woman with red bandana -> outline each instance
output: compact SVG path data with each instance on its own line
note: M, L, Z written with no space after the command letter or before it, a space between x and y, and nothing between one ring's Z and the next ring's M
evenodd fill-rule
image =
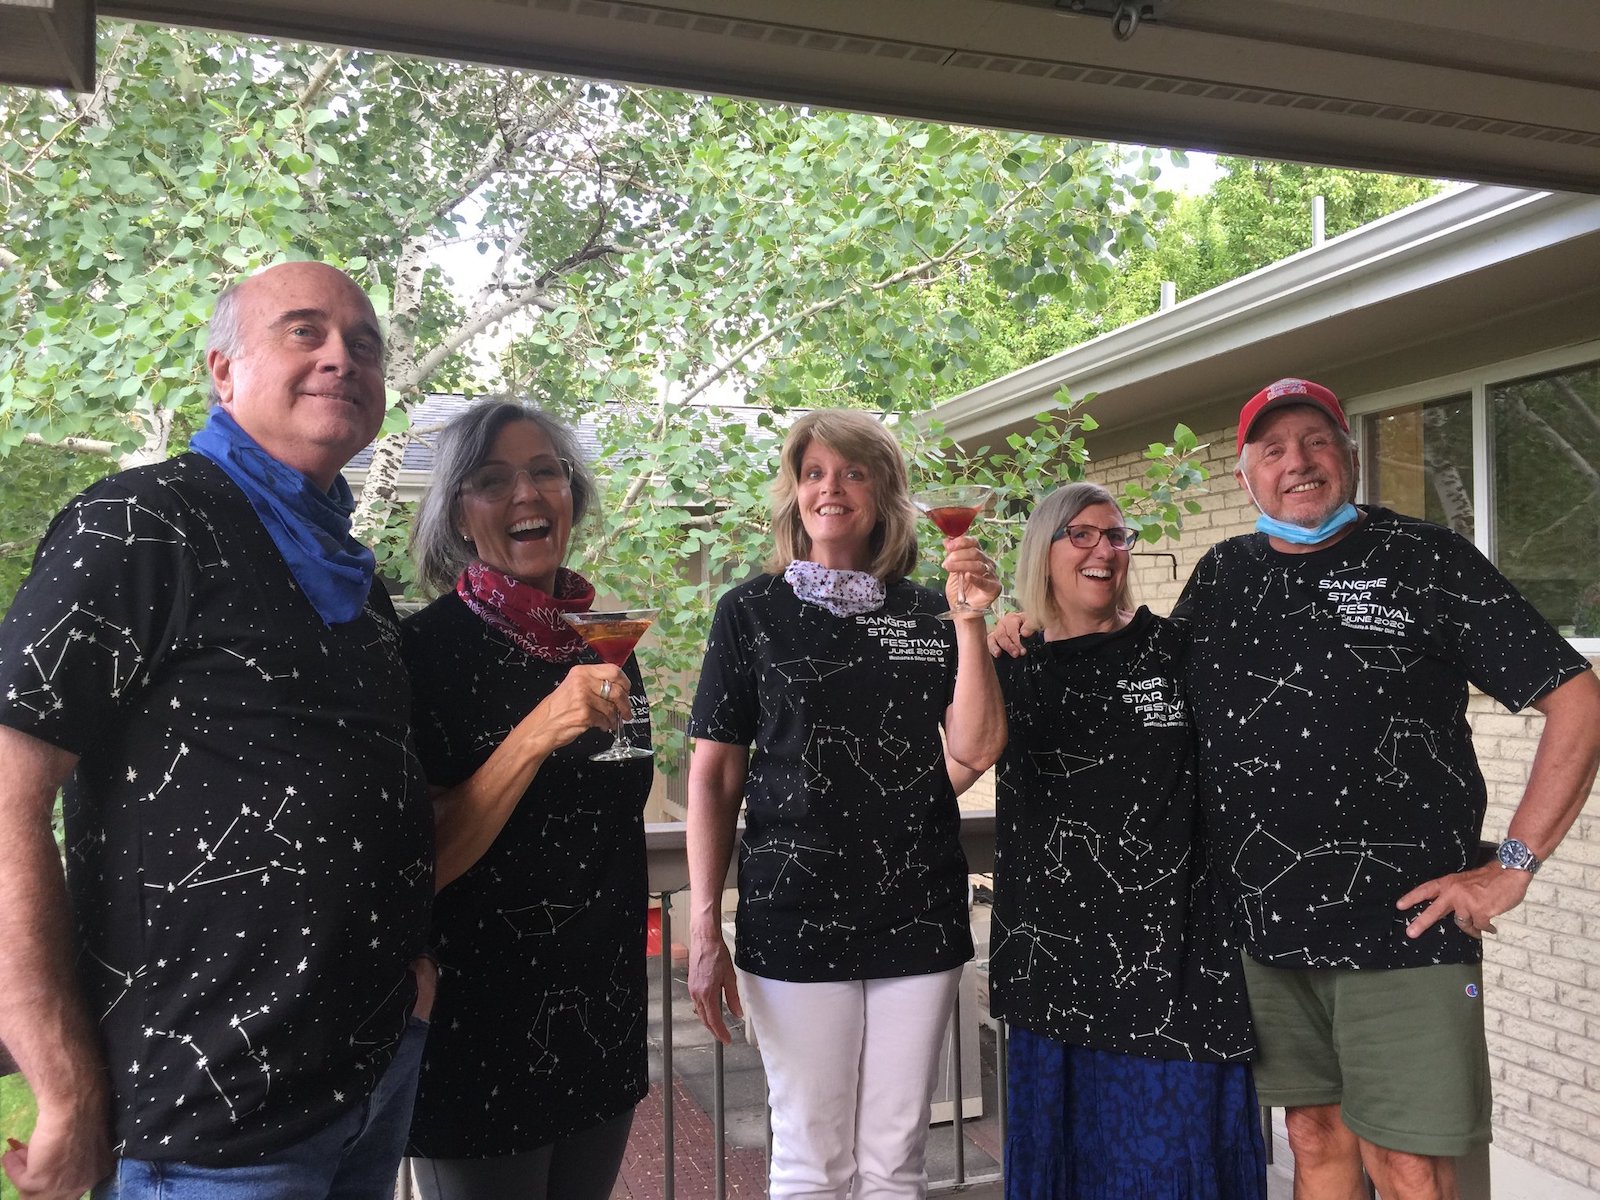
M571 432L541 411L508 401L488 401L452 420L438 437L433 485L419 509L411 550L420 575L440 596L402 626L402 652L414 682L413 737L435 796L437 852L434 946L441 977L411 1131L414 1174L425 1200L544 1199L605 1200L623 1156L634 1107L646 1092L644 950L647 884L641 812L653 778L651 759L591 763L617 722L648 715L635 660L620 668L598 664L560 614L592 607L594 586L563 565L573 527L588 509L595 490Z

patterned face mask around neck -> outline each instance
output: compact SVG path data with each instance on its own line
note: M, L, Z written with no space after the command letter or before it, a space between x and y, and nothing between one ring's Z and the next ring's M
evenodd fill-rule
M863 572L828 568L814 562L795 560L785 569L784 577L800 600L819 606L837 616L846 617L872 612L881 608L885 600L886 590L882 582L873 575Z

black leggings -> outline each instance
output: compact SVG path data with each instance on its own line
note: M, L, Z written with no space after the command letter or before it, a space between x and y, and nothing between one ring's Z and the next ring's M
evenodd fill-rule
M632 1108L606 1122L581 1130L560 1141L524 1153L477 1159L446 1159L412 1158L410 1162L422 1200L608 1200L623 1159L633 1116Z

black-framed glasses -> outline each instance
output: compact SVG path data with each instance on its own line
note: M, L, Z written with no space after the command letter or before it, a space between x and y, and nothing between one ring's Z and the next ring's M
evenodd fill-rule
M1057 530L1050 539L1052 543L1065 538L1069 539L1074 547L1087 550L1098 545L1102 537L1116 550L1127 551L1135 544L1139 535L1137 530L1126 527L1102 528L1090 525L1066 525Z
M499 501L509 496L514 489L518 475L525 475L534 489L544 495L556 494L569 486L572 476L572 464L568 459L552 456L535 459L520 467L496 463L486 464L468 474L460 487L463 492L488 501Z

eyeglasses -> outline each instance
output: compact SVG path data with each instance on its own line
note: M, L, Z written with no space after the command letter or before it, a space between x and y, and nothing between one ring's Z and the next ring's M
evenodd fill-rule
M572 465L568 459L551 456L536 459L521 467L514 467L503 464L487 464L471 472L462 483L461 491L480 499L492 502L503 500L513 492L518 475L525 475L534 489L545 496L556 494L569 487L572 475Z
M1102 528L1090 525L1066 525L1057 530L1051 538L1052 543L1068 537L1074 547L1087 550L1098 545L1102 537L1116 550L1127 551L1135 544L1139 535L1137 530L1125 527Z

